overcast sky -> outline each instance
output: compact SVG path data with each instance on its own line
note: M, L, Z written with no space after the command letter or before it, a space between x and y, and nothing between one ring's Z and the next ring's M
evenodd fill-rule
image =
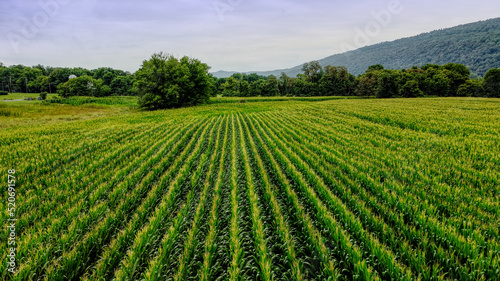
M500 17L500 0L419 0L367 0L351 1L329 0L267 0L146 0L0 0L0 61L6 65L21 64L29 66L40 64L53 66L95 68L105 66L134 72L139 68L143 60L147 59L155 52L163 51L180 57L186 55L197 58L211 66L213 71L221 70L236 71L258 71L286 68L365 45L407 37L434 30L491 18Z

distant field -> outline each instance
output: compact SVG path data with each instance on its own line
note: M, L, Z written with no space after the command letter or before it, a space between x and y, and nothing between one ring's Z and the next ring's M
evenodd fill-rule
M10 276L3 261L0 279L25 280L374 280L500 280L500 99L431 98L426 99L337 99L324 101L234 102L155 112L142 112L118 106L110 107L99 116L68 122L56 119L36 126L12 126L1 131L0 166L6 182L8 169L15 169L15 208L18 272ZM29 104L35 108L60 108L90 110L89 105ZM0 233L0 241L7 241L8 230L5 226ZM4 242L0 250L7 255L9 246ZM7 198L0 203L2 210L7 210ZM8 212L2 211L1 220L8 221Z
M316 97L283 97L278 97L221 97L211 98L210 103L227 103L250 102L260 102L281 101L322 101L342 99L356 99L357 97L334 96Z
M47 101L41 101L35 100L29 101L25 100L19 101L4 101L0 100L0 128L8 128L22 126L36 126L46 124L57 124L63 122L68 122L85 120L111 116L136 111L137 102L135 97L118 97L97 99L88 97L78 97L66 99L57 99L55 95L49 97ZM27 97L25 94L18 94L15 99ZM31 94L33 98L39 95Z

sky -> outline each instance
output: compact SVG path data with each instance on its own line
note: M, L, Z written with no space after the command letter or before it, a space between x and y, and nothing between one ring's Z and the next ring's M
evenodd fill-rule
M187 56L196 58L211 66L211 71L264 71L288 68L356 48L377 43L416 35L434 30L492 18L500 17L500 0L419 0L360 0L356 1L324 0L267 0L143 0L0 0L0 61L5 65L21 64L31 66L39 64L57 67L83 67L89 69L108 67L134 72L154 53L162 51L177 57Z

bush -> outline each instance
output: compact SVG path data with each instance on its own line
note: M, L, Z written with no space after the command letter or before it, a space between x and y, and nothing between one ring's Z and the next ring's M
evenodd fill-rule
M10 93L7 91L0 91L0 95L7 95Z
M46 100L48 93L46 92L42 92L40 95L40 96L42 100Z

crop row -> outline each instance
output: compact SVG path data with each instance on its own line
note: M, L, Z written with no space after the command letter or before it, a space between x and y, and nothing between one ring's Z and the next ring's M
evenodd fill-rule
M26 177L18 182L16 257L19 265L16 274L10 276L3 262L1 279L24 280L349 280L494 280L500 278L500 214L498 196L498 156L485 148L498 139L491 124L481 123L481 116L469 115L475 122L450 119L449 112L417 122L423 112L439 112L434 105L426 105L418 112L409 112L407 116L399 116L397 108L375 114L384 101L330 101L319 103L292 103L284 108L208 113L167 118L160 112L144 117L132 116L119 120L81 122L74 126L50 126L31 130L24 128L6 137L7 145L0 153L8 156L8 149L33 153L34 159L19 153L2 165L13 165L19 161L18 175ZM60 141L42 152L32 149L53 142ZM465 134L485 137L476 143ZM349 107L353 103L361 104L366 110ZM2 229L1 236L7 240L8 231ZM456 112L464 105L457 101ZM64 135L64 128L73 132ZM415 106L411 101L407 111ZM8 252L4 242L2 252Z

